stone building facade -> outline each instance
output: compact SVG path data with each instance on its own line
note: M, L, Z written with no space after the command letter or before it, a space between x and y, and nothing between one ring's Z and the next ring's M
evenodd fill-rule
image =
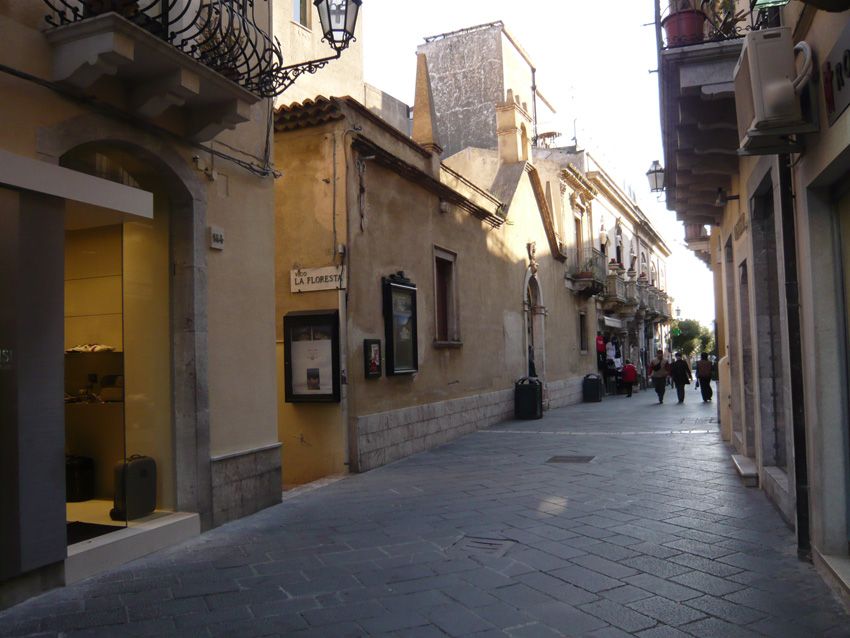
M684 221L689 245L710 264L714 273L720 382L717 400L722 435L730 444L733 461L746 484L760 487L797 532L799 555L815 562L827 579L846 595L850 578L850 446L847 387L847 295L848 180L850 141L847 89L833 71L850 46L850 10L828 12L803 1L746 16L758 28L719 40L706 37L684 47L669 46L659 31L660 73L668 207ZM772 58L793 60L793 46L799 45L797 65L784 72L788 87L799 73L799 92L788 93L799 110L783 131L760 124L761 133L753 134L754 113L746 105L765 88L758 75L736 81L736 67L747 69L758 41L766 34L781 46ZM817 64L806 67L807 49Z

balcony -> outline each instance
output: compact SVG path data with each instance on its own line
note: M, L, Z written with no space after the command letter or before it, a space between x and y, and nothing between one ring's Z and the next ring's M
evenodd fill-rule
M645 288L646 301L645 310L645 318L648 320L653 320L659 316L659 302L657 289L653 286L650 285Z
M129 108L142 118L153 119L173 108L179 109L187 126L186 132L198 141L208 140L250 118L251 105L274 92L277 71L283 64L279 47L257 24L254 11L264 19L267 14L266 0L43 0L47 8L45 36L53 48L53 76L56 81L83 90L104 77L114 78L124 87Z
M656 10L663 141L666 166L665 183L668 210L677 212L677 219L693 225L713 225L719 223L724 209L715 205L718 189L731 190L731 176L738 172L738 135L734 96L733 72L742 48L743 37L747 31L773 26L779 15L776 9L750 10L750 0L738 0L736 11L706 14L696 9L662 14L661 3L668 6L668 0L657 0Z
M606 279L605 290L602 300L604 310L619 312L626 302L626 283L622 274L619 270L609 271Z
M591 256L578 265L570 272L566 274L567 284L575 293L584 297L590 297L601 293L605 290L606 267L605 256L593 249Z
M710 233L704 225L698 224L684 223L685 237L685 241L689 249L693 251L697 257L704 261L707 265L711 266L710 253Z

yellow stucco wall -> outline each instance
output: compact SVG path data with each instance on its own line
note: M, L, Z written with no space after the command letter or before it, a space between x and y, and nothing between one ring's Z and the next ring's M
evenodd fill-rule
M284 399L283 336L283 316L294 311L339 309L339 294L335 291L290 293L290 271L297 268L315 268L333 265L334 243L345 243L345 188L344 155L338 126L327 126L277 136L275 148L276 163L284 174L276 183L276 231L275 235L276 257L276 355L277 367L278 435L282 445L283 482L285 486L301 484L329 475L347 472L345 464L346 435L341 404L286 403ZM336 179L336 208L337 242L334 241L334 214L333 205L334 179ZM335 176L333 168L334 142L337 146L337 170Z

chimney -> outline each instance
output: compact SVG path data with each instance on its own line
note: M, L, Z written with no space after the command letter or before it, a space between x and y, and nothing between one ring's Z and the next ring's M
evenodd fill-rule
M499 158L502 163L513 163L531 160L531 143L532 119L526 108L521 103L518 97L515 97L512 90L508 89L505 102L496 104L496 121L498 141Z

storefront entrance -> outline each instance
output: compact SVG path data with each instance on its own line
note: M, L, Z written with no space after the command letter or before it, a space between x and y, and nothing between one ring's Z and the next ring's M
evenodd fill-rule
M66 205L64 243L64 349L65 463L67 542L69 546L161 516L174 508L174 460L172 440L169 254L169 205L154 176L129 155L115 149L87 147L63 156L62 164L68 168L154 193L154 219L117 219L115 215L81 205Z

